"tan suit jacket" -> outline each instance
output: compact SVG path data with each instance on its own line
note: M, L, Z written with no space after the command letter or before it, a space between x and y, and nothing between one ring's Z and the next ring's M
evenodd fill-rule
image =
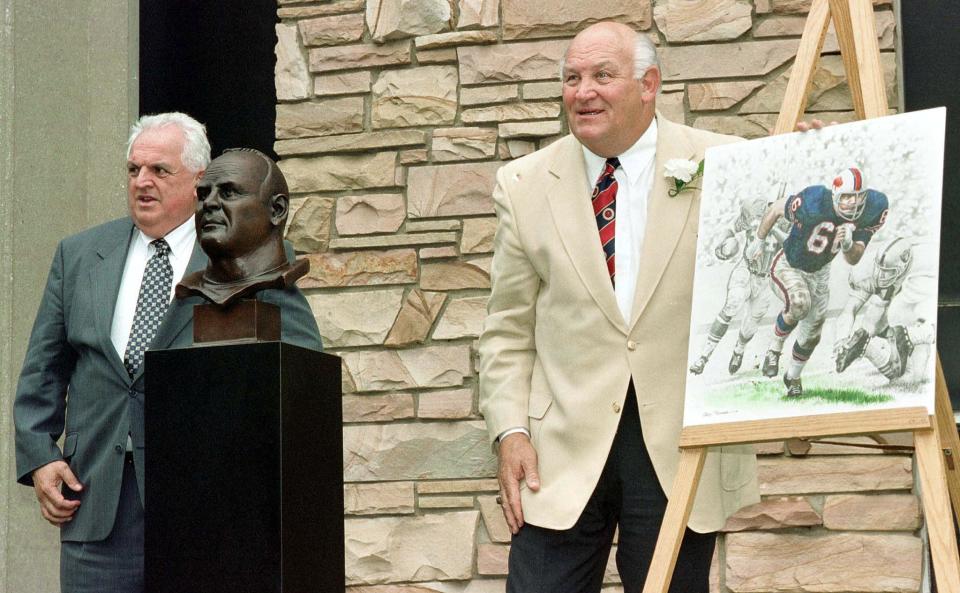
M570 135L535 153L505 165L498 171L494 199L499 220L492 266L492 289L480 345L480 405L492 440L506 428L527 426L540 459L541 489L535 493L522 486L524 521L550 529L569 529L579 517L599 479L615 435L631 377L635 385L644 439L660 483L668 497L678 467L692 291L700 197L699 188L669 198L662 165L671 158L701 160L707 147L738 140L672 123L659 116L654 186L648 200L648 218L632 315L628 323L622 317L605 266L592 209L581 144ZM731 512L759 500L756 482L756 461L751 448L725 447L708 454L689 524L696 532L720 529Z

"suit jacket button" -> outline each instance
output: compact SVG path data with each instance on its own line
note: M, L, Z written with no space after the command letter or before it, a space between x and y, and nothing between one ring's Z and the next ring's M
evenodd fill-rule
M615 413L619 413L621 410L621 408L619 404L615 402L612 405L613 412Z
M632 351L636 350L637 346L637 344L634 340L630 340L627 342L627 346L628 350Z
M116 444L114 448L117 453L123 453L124 449L124 447L119 444Z

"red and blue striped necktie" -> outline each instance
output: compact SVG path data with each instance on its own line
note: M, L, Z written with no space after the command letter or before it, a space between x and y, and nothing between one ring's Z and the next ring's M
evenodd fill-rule
M614 172L620 165L618 158L614 157L606 160L603 170L596 183L592 197L592 203L599 234L601 244L605 254L606 263L611 281L615 285L615 231L617 182L614 176Z

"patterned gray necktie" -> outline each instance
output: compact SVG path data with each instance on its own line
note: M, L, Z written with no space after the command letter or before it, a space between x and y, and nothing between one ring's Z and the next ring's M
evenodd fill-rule
M170 249L165 240L161 238L150 243L155 246L155 252L146 265L138 297L134 319L124 357L124 365L132 378L142 364L145 350L153 339L169 304L173 272L168 256Z

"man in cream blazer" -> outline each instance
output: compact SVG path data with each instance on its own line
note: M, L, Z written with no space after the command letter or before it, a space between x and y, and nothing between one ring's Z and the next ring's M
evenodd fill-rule
M494 198L499 220L491 272L492 289L480 345L481 408L499 456L502 511L513 533L508 592L573 593L599 591L615 528L619 527L617 564L627 593L641 589L678 464L700 192L691 188L670 198L663 164L670 159L701 160L707 147L737 140L669 122L654 112L661 76L652 42L622 24L597 23L579 34L568 49L562 71L564 105L572 134L541 150L504 166L498 173ZM707 457L671 591L705 592L715 535L732 512L758 500L755 458L750 448L730 447L711 452ZM617 185L615 263L606 260L591 199L592 187L611 156Z

